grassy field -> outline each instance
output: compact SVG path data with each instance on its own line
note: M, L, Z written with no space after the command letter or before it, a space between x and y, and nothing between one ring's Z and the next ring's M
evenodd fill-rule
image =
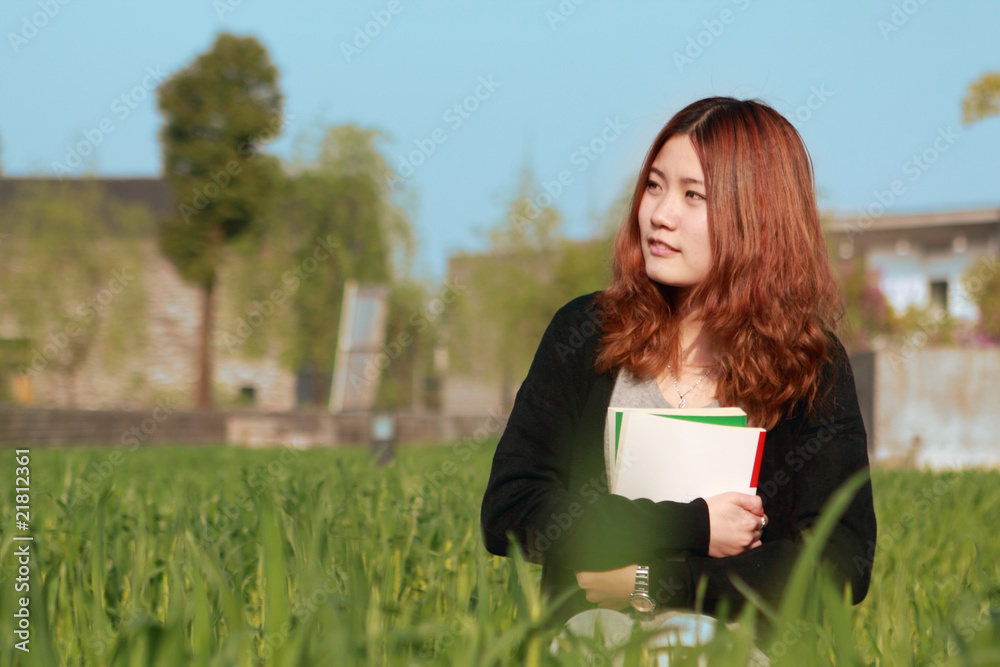
M475 450L446 447L405 448L388 468L377 468L361 449L315 450L158 447L133 451L122 447L30 451L30 530L14 530L15 451L1 450L0 634L3 638L0 667L11 665L205 665L405 665L580 664L581 646L572 646L555 659L547 650L556 632L546 622L547 607L537 596L538 567L487 555L481 543L477 516L494 443ZM846 607L837 592L803 570L781 610L767 610L797 631L755 640L776 664L851 665L1000 664L1000 473L983 471L935 474L915 471L875 471L874 484L880 532L872 589L859 607ZM34 535L30 560L30 654L16 649L19 565L13 535ZM712 664L741 664L750 646L755 609L748 607L740 624L707 647Z

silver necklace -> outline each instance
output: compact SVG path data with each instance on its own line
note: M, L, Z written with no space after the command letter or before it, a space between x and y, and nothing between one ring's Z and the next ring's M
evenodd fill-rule
M709 367L708 371L691 387L686 392L681 392L676 379L669 364L667 366L672 381L679 396L678 408L684 408L686 404L685 396L692 391L704 381L712 371L715 365Z

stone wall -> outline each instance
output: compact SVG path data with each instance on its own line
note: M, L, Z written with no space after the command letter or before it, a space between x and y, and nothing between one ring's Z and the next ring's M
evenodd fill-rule
M202 298L200 290L182 279L173 265L158 252L153 240L142 243L143 272L140 280L123 289L145 289L147 315L137 324L146 341L141 353L115 358L113 364L107 363L116 353L102 342L100 331L93 351L77 372L71 377L51 366L27 375L32 387L20 392L31 396L35 407L101 409L143 409L159 400L167 400L179 406L191 407L197 375L196 358ZM275 354L251 360L216 343L213 347L213 391L219 405L233 405L243 387L253 387L255 408L266 411L286 411L295 408L295 374L280 366ZM246 309L227 301L224 278L216 297L216 332L233 328L232 323L224 319L226 312L241 312Z
M367 413L332 415L319 412L260 413L254 412L201 412L176 409L165 401L148 410L95 410L0 407L0 446L132 445L150 443L191 444L229 444L253 447L283 445L301 447L367 443L369 439L371 415ZM402 444L424 442L453 443L472 437L480 442L499 437L506 422L506 416L499 413L458 416L403 412L396 415L396 441Z
M877 354L875 363L874 438L875 461L892 461L918 466L946 468L968 465L1000 466L1000 349L925 348L906 352L884 351Z

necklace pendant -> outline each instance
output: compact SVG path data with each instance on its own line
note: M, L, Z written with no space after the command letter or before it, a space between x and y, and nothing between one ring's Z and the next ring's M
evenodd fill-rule
M684 408L685 406L685 401L684 397L681 397L679 402L678 404L678 408Z

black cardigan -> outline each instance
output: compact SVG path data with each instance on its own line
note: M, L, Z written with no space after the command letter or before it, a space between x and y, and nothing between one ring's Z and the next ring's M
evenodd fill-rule
M573 593L556 614L558 620L593 606L576 583L575 571L603 571L635 563L650 564L650 591L660 607L693 607L698 579L708 578L704 609L710 613L727 597L734 612L744 602L728 575L736 574L768 601L777 605L802 542L800 533L812 524L828 498L856 471L868 468L867 440L847 354L836 339L822 377L833 385L823 406L804 419L798 409L768 432L759 477L758 492L769 520L759 547L733 557L713 558L707 555L710 528L707 504L700 498L688 503L632 500L608 493L603 437L606 413L616 374L596 372L593 365L601 332L601 315L594 305L595 293L574 299L557 312L544 335L516 399L496 452L482 506L482 527L486 547L492 554L507 555L509 533L515 537L530 561L543 563L542 587L553 599L570 589ZM855 605L865 597L869 584L877 529L870 481L866 481L833 531L824 553L840 580L851 583Z

